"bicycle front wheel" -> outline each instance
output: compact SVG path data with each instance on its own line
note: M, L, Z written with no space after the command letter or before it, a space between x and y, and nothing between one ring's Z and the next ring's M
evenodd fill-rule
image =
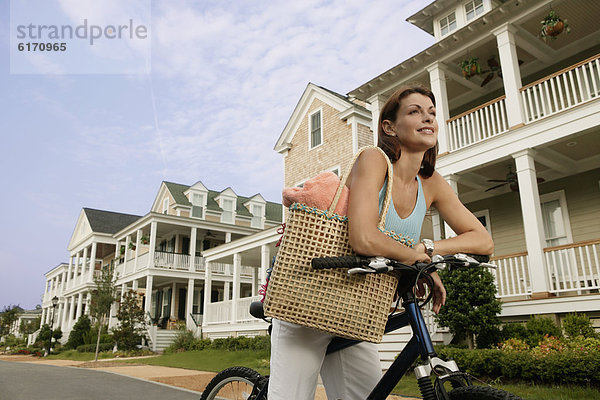
M505 391L491 387L485 386L476 386L464 386L455 388L448 393L451 400L523 400L522 398Z
M266 384L266 380L258 372L246 367L232 367L222 371L211 380L203 392L200 400L255 400L262 387Z

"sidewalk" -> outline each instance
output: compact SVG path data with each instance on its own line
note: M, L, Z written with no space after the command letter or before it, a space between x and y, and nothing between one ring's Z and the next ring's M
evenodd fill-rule
M7 361L21 362L70 367L88 368L156 382L199 392L202 392L206 386L216 374L212 372L208 372L178 368L117 362L116 360L123 360L122 358L103 360L97 362L62 360L51 360L26 356L13 355L7 356L1 355L0 360ZM315 400L327 400L323 386L319 383L315 397ZM395 396L390 396L389 400L420 400L415 398Z

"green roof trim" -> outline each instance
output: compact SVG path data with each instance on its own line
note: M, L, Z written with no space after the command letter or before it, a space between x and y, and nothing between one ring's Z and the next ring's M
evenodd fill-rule
M163 182L171 194L176 204L192 207L192 205L184 193L192 186L163 181ZM267 220L281 222L282 220L282 205L278 203L266 201L265 212L265 216ZM242 216L251 217L253 216L244 205L252 197L237 196L236 209L236 214ZM222 193L208 189L207 210L216 211L222 211L215 199Z
M141 216L95 209L87 208L83 208L93 232L113 234L121 230L127 226L138 220Z

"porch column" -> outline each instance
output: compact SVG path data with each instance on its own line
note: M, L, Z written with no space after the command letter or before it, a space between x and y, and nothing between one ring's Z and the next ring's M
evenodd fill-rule
M196 330L196 326L191 314L193 313L193 307L194 285L194 279L188 279L186 305L186 328L194 331Z
M79 292L77 300L77 308L75 321L77 321L82 314L82 309L83 293L81 292Z
M252 275L252 296L256 295L258 294L259 286L259 272L260 268L253 268Z
M176 294L176 284L177 283L173 282L172 287L171 299L170 303L170 314L169 318L175 318L176 314L175 305L175 301L177 297Z
M97 242L93 242L92 244L90 260L90 269L88 277L88 282L93 282L95 268L97 249Z
M74 255L70 254L69 259L69 263L68 267L67 272L66 286L64 287L69 287L71 283L71 276L73 265L73 256Z
M138 288L139 284L138 286L138 280L136 279L134 279L132 283L132 290L136 292L137 293Z
M115 259L119 259L120 257L120 252L121 242L119 241L116 242L115 255Z
M120 301L123 302L124 297L127 290L127 285L126 283L122 283L121 288Z
M89 291L88 294L86 296L85 305L86 303L85 311L85 315L90 315L91 297Z
M237 322L237 311L238 301L240 297L240 281L241 259L241 254L237 253L233 255L233 294L232 298L231 321L232 324Z
M87 271L88 254L88 249L87 245L84 249L83 254L83 260L81 270L81 275L79 281L79 283L83 283L85 279L85 274Z
M521 206L523 219L525 238L528 255L528 261L532 293L532 298L546 298L550 296L549 290L550 286L548 280L546 264L543 250L545 242L545 238L541 208L536 173L534 162L534 151L530 149L526 149L512 155L515 160Z
M39 328L41 328L43 325L45 321L46 313L46 309L44 308L42 308L42 311L40 324Z
M135 258L133 271L136 272L138 267L138 256L140 252L141 240L142 232L141 228L136 231L136 240L135 244L136 248L136 253Z
M441 224L441 219L438 211L437 210L432 212L433 237L434 242L435 241L440 240L442 239Z
M154 267L154 259L156 243L157 227L157 223L158 222L154 221L150 223L150 241L149 258L148 263L149 267Z
M227 243L231 242L232 239L231 232L226 232L225 235L225 243Z
M68 317L70 310L69 305L70 307L69 297L65 297L64 302L64 313L63 311L61 326L63 326L66 330L67 325Z
M64 302L60 302L58 308L58 318L56 319L56 323L63 331L63 326L62 322L65 308L65 306Z
M145 292L144 311L147 313L151 313L151 298L152 294L153 276L149 274L146 278L146 288Z
M191 228L190 237L189 253L190 257L189 266L189 271L195 271L195 258L196 250L197 232L197 228L193 227Z
M129 248L129 246L131 242L131 236L127 234L125 244L124 260L123 265L124 263L123 271L123 275L125 275L128 273L127 270L127 263L129 258L129 252L131 251Z
M446 86L446 80L445 73L440 62L436 62L426 68L429 72L431 89L436 99L436 112L439 129L438 130L439 155L449 151L446 121L449 119L449 110Z
M115 318L114 318L117 313L117 303L115 302L113 302L110 307L108 319L108 327L109 331L113 326L115 326L114 322L113 322Z
M507 23L492 31L492 33L496 36L502 73L503 84L506 97L506 109L509 128L519 127L524 124L522 101L519 90L522 86L521 78L515 42L515 36L516 28Z
M267 270L269 269L270 265L270 248L266 245L262 245L261 248L261 257L260 280L260 284L265 284L266 280Z
M77 282L77 278L80 266L80 251L78 251L76 255L75 264L73 274L73 284L75 285Z
M227 281L225 281L224 284L224 292L223 301L226 301L231 299L231 294L230 296L231 290L230 291L231 285L231 283Z
M376 94L368 99L368 101L371 105L371 112L372 116L371 121L371 128L373 132L373 144L377 146L378 138L378 124L380 111L387 100L386 98L378 94Z
M75 318L75 296L71 296L69 314L67 324L66 326L68 327L72 326L74 318Z
M209 305L211 301L212 283L212 273L211 268L212 266L210 262L205 262L204 288L204 301L202 313L203 315L203 326L205 321L207 321L207 313Z
M459 177L458 176L454 174L449 174L451 175L444 176L444 178L448 183L457 195L458 195L458 181ZM456 234L446 222L444 222L444 224L445 238L449 238L457 236Z

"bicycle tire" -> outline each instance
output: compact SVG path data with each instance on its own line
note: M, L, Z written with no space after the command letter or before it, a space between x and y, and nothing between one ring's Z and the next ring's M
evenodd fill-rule
M474 386L464 386L455 388L448 393L451 400L523 400L522 398L505 391L491 387L485 386Z
M258 393L267 380L257 372L247 367L232 367L224 370L217 374L208 384L201 395L200 400L236 400L240 399L249 400L253 400L255 397L250 397L255 387L256 387L255 395Z

